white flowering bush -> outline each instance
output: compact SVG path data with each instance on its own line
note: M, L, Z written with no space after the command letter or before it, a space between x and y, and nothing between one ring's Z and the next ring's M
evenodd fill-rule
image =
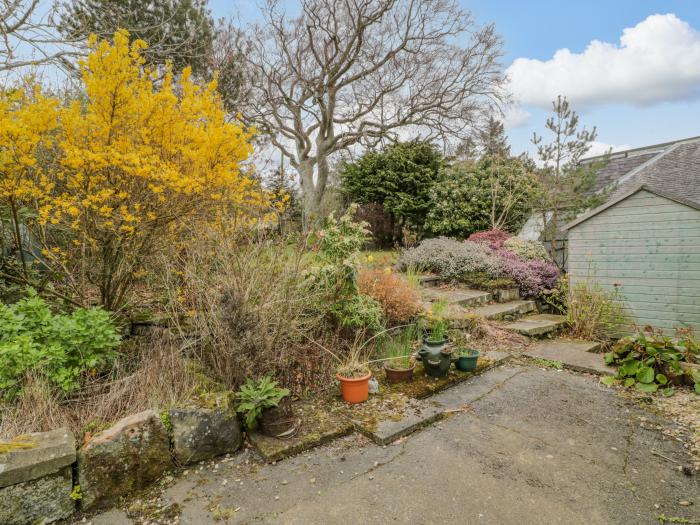
M521 259L527 261L540 261L551 262L553 261L543 245L539 241L526 240L515 237L511 237L503 242L503 247L517 255Z

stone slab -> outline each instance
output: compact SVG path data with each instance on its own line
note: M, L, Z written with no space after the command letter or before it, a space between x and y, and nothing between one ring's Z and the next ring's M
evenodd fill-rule
M169 420L172 426L172 434L173 454L177 463L183 465L194 463L228 453L235 452L241 445L243 440L240 424L235 412L231 410L192 408L181 408L169 410Z
M169 436L160 415L151 409L143 412L124 418L108 429L92 437L78 452L78 478L82 493L81 506L85 510L94 506L104 506L115 501L119 497L144 488L157 479L167 470L172 467Z
M545 359L562 363L564 367L578 371L602 375L610 375L615 373L615 368L605 364L603 354L594 352L601 346L597 343L588 341L565 339L553 339L538 342L525 351L524 355L533 358Z
M485 304L491 300L491 294L488 292L463 288L446 288L432 287L421 290L421 295L423 299L430 302L434 302L439 300L443 300L449 305L454 304L462 306L476 306Z
M294 404L294 413L303 419L298 433L291 437L283 439L266 436L258 432L249 432L248 437L250 442L266 461L276 461L299 453L330 441L335 438L349 434L354 430L353 424L340 413L341 407L321 402L317 403L306 402Z
M0 524L8 525L47 524L66 518L75 511L75 501L70 497L73 489L72 466L65 466L55 472L39 478L5 487L0 489Z
M472 312L480 316L490 320L502 320L512 318L516 318L536 310L536 305L534 301L528 300L520 300L501 303L492 304L473 309Z
M491 369L480 375L474 376L465 381L430 398L430 401L435 405L439 406L445 411L453 411L464 410L468 408L467 406L500 387L507 381L524 370L522 367L509 365Z
M423 427L439 419L443 414L442 407L433 403L431 399L423 400L414 399L403 394L391 394L386 396L373 396L365 403L348 408L348 416L358 430L379 445L386 445Z
M472 372L460 372L452 365L444 378L436 378L428 377L425 373L422 364L418 362L415 369L413 381L403 383L391 384L387 383L383 373L377 372L374 376L379 380L381 393L401 393L413 398L420 399L426 398L469 379L471 377L482 373L494 367L502 364L511 356L507 352L490 351L483 354L478 361L476 370Z
M550 314L539 314L528 316L517 321L507 324L502 328L532 337L547 335L556 331L564 325L565 321L564 317L560 315Z
M34 433L23 436L19 436L8 442L0 442L10 450L0 456L0 488L28 481L57 472L76 461L76 452L74 436L68 428L61 428L48 432Z

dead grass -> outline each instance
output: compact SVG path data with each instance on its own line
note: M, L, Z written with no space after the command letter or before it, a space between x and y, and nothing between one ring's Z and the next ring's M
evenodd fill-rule
M214 230L207 232L197 232L186 250L165 264L164 277L172 323L181 336L190 339L190 351L213 378L234 390L248 378L270 375L280 378L289 378L289 368L295 366L310 342L321 336L326 318L321 297L317 297L308 285L305 270L309 251L303 240L297 245L262 239L243 239L224 236ZM300 381L307 377L319 378L318 374L307 369L301 373Z
M23 394L16 404L0 405L0 437L10 438L17 435L50 430L67 425L78 437L86 430L99 430L122 417L148 409L164 410L186 400L198 389L201 382L201 375L196 369L182 354L181 348L173 340L161 339L135 343L138 348L134 348L135 365L129 366L131 359L127 358L117 362L109 377L99 378L88 384L74 396L66 398L54 390L38 375L30 375L27 379Z

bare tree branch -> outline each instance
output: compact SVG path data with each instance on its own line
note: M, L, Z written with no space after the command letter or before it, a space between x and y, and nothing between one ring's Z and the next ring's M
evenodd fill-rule
M252 76L251 93L241 111L245 120L270 137L272 144L279 148L299 173L307 216L317 213L328 180L330 163L341 152L357 146L372 146L383 140L395 140L410 133L416 139L449 141L466 135L506 98L502 89L504 78L500 64L501 43L492 26L477 27L470 14L461 10L455 0L303 0L299 17L289 18L276 0L269 0L264 9L265 24L254 25L248 33L244 56Z

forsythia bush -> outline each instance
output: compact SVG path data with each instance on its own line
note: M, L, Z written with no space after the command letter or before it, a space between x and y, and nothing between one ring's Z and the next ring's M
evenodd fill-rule
M256 182L242 171L241 164L251 153L251 130L228 120L214 81L202 87L194 83L187 68L177 83L169 69L157 84L156 73L145 67L142 53L147 45L140 39L130 43L127 31L117 31L112 42L90 40L91 53L80 64L85 97L63 107L37 91L0 94L0 125L3 141L0 152L0 195L12 205L18 202L36 208L38 217L35 239L42 247L42 257L51 268L61 271L78 294L95 287L99 292L102 304L111 310L123 306L136 279L142 275L153 252L178 240L179 231L199 221L245 219L269 205L269 200Z

